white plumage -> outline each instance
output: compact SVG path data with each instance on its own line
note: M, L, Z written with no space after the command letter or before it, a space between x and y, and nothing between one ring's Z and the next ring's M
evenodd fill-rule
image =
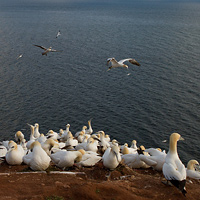
M109 170L114 170L119 164L121 161L121 156L119 151L119 147L116 145L111 146L113 147L108 147L102 157L103 163L103 164L105 167L111 169Z
M45 170L49 167L51 159L50 158L47 154L43 149L38 141L35 141L31 146L32 152L31 152L23 157L23 162L28 165L31 169L37 171L41 171Z
M180 190L183 194L184 196L186 193L185 187L186 179L186 171L185 167L181 161L178 155L177 150L177 141L182 140L184 139L178 133L174 133L170 135L169 150L166 156L162 171L163 171L163 174L167 180L168 181L169 181Z
M9 146L9 150L7 152L5 156L6 160L6 162L10 165L19 165L23 162L24 150L21 145L17 145L14 141L11 140L8 145Z
M112 65L108 68L107 72L108 71L113 68L122 67L128 69L128 65L126 65L123 63L127 61L135 65L140 66L140 65L135 59L129 58L118 61L114 58L108 58L107 60L107 64L108 66L110 62L111 64Z
M187 177L195 179L200 179L199 163L199 162L195 160L190 160L187 165L186 174L187 172Z
M60 150L62 151L58 151L55 153L50 155L51 159L52 159L53 163L55 163L56 166L63 169L70 167L72 167L73 166L75 162L80 162L82 158L82 153L78 151L72 151Z

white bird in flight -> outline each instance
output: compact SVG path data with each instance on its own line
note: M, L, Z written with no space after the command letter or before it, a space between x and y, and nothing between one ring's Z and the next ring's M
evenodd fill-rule
M50 52L62 52L54 49L52 49L52 47L47 48L39 45L35 45L33 46L39 47L45 51L41 54L44 55L48 56L47 55L47 53Z
M134 59L130 58L129 58L118 61L114 58L108 58L107 60L107 64L108 66L110 62L111 64L112 65L108 68L107 72L108 71L113 68L120 67L122 67L128 69L128 65L125 65L124 62L128 61L133 64L139 66L141 65Z
M17 59L18 61L18 59L22 58L23 54L22 54L18 56Z
M57 37L61 35L60 29L57 34L56 38L59 38Z

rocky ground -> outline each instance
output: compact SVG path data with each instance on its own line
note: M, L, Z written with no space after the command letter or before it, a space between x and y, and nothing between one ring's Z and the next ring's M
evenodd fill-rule
M74 167L66 171L62 171L52 166L45 172L32 172L26 165L14 166L8 166L5 162L0 165L0 200L5 200L9 199L14 200L65 200L63 199L72 200L86 200L120 200L124 199L148 200L152 199L159 200L178 200L182 199L195 200L200 199L200 181L188 179L186 185L187 193L185 198L174 186L167 186L161 182L165 180L161 172L157 172L152 169L131 169L125 166L121 165L114 171L110 171L103 167L102 163L99 163L93 167L89 168L83 168L79 169Z

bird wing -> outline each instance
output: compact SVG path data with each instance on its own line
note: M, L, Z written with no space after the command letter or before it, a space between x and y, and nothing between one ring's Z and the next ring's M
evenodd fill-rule
M173 164L169 163L164 163L163 168L163 173L166 179L169 180L176 180L181 181L185 179L185 176L179 171L178 170Z
M61 52L63 51L59 50L51 49L51 52Z
M119 64L123 64L124 62L128 61L132 64L139 66L141 65L136 61L137 60L130 58L126 58L128 59L123 59L118 62Z
M51 48L51 52L61 52L63 51L52 49Z
M108 58L107 60L107 64L108 66L110 62L118 64L116 63L118 63L115 58Z
M141 160L145 162L146 164L150 166L154 166L157 165L157 161L153 159L152 160L152 156L146 156L142 154L139 155L139 156Z
M35 45L33 46L39 47L44 50L46 50L48 49L44 47L39 45Z
M187 177L196 179L200 179L200 172L198 171L189 170L187 169L186 173L187 171Z

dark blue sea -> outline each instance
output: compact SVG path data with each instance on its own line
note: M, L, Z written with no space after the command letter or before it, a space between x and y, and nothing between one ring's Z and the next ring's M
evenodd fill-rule
M178 132L186 140L178 142L178 150L180 158L186 164L191 158L200 161L200 47L200 1L188 0L177 1L161 0L5 0L0 0L0 136L0 141L13 139L17 130L21 130L29 140L30 130L26 123L33 124L37 122L40 126L40 132L45 134L51 129L58 132L60 128L65 129L65 125L69 123L73 134L82 129L82 125L87 125L87 121L92 118L92 126L94 131L103 130L122 144L126 142L130 145L133 139L137 140L138 146L143 144L146 148L153 147L159 147L168 151L168 144L161 141L168 139L171 133ZM129 64L129 69L118 68L107 71L106 60L112 56L119 60L130 57L137 60L141 65L140 67ZM62 52L51 52L46 56L42 56L43 49L33 46L35 44L53 48ZM56 39L57 31L61 30L61 35ZM16 58L23 53L20 59Z

